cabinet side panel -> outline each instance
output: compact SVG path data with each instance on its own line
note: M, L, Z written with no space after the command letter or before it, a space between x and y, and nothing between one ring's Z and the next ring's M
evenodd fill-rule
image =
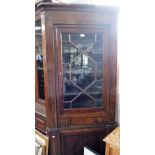
M111 44L110 48L111 46L110 55L110 74L111 72L110 77L110 97L109 114L110 120L111 122L115 122L115 116L116 102L118 101L117 90L117 21L115 21L112 23L111 30Z
M43 40L42 45L43 43L43 60L44 58L43 64L45 69L44 73L45 83L45 99L46 107L47 123L47 127L50 128L56 128L57 126L56 108L56 103L55 86L55 53L53 45L54 43L54 35L52 30L53 26L51 19L50 21L50 16L49 12L43 12L41 13L42 23L42 27L43 33L42 31Z

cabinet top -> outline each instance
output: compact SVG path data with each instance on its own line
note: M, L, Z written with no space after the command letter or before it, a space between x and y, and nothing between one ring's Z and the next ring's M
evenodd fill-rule
M55 4L53 3L41 2L36 5L36 10L40 9L38 10L43 11L43 10L48 11L79 11L90 12L88 11L95 12L110 12L117 13L119 8L118 7L106 6L101 6L90 4L65 4L59 3L61 4L57 3L59 4L55 3Z

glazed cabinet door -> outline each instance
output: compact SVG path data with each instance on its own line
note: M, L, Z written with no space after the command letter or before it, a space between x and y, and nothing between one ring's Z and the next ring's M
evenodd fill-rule
M44 103L45 98L44 89L44 74L43 61L42 46L42 37L41 24L41 20L37 20L35 24L35 55L36 75L35 74L36 81L36 85L35 83L36 88L35 93L36 91L36 102L40 103Z
M59 119L58 126L61 127L66 127L82 125L88 125L101 124L109 121L108 119L109 115L108 111L110 100L109 96L110 74L110 60L111 62L110 53L110 25L98 26L79 26L74 25L69 27L65 26L57 26L55 29L56 40L57 64L57 101L58 121Z

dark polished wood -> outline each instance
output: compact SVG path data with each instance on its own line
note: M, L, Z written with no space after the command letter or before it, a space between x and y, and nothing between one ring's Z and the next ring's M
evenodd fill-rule
M39 103L38 99L36 99L36 128L49 136L50 145L49 148L49 155L83 155L84 144L93 149L100 154L104 154L104 146L102 139L117 126L115 119L116 94L117 58L117 18L118 8L101 6L87 5L68 5L44 3L40 3L36 5L36 20L41 19L42 39L42 52L43 56L44 78L45 101L44 104ZM65 109L64 108L63 98L64 100L63 83L62 54L61 37L60 37L62 33L103 33L103 56L103 89L102 94L103 106L99 107L89 108ZM38 96L36 92L36 97Z
M51 4L53 3L48 3L40 2L42 3L38 3L36 7L37 10L41 9L40 10L40 11L44 10L49 11L74 11L72 12L76 11L89 12L87 11L92 12L100 12L111 13L109 12L116 14L117 17L118 9L118 8L110 6L104 6L84 4L60 4L62 3L58 4L55 3Z
M43 133L45 134L46 132L46 119L45 115L41 114L43 113L38 113L36 110L35 117L35 125L36 129L37 129Z

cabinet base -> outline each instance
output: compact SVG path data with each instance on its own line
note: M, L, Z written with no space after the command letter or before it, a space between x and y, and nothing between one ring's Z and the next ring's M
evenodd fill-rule
M73 129L60 129L53 131L55 130L50 130L49 135L50 142L49 151L49 155L83 155L84 147L85 146L87 146L102 155L105 153L105 144L103 141L104 138L116 127L117 127L117 124L113 124L115 125L105 126L101 128L93 128Z

